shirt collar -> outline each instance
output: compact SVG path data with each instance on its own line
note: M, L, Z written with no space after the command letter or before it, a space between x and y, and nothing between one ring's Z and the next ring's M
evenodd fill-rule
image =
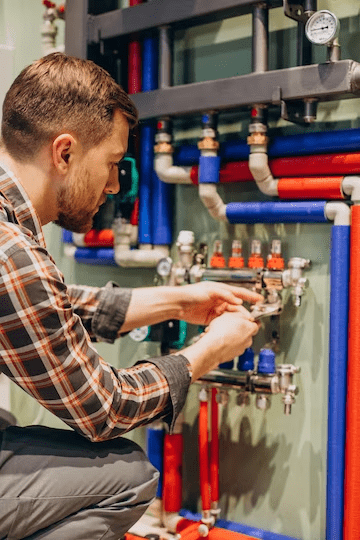
M16 217L20 225L24 227L30 231L37 242L41 247L46 248L45 240L39 217L33 205L21 183L15 175L4 163L0 162L0 191L12 205Z

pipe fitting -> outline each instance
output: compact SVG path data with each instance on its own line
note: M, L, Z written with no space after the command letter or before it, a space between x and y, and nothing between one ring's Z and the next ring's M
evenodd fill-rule
M336 202L328 202L325 207L325 215L329 220L334 222L334 225L345 225L350 226L351 212L349 207L346 203Z
M226 206L217 191L216 184L210 184L200 183L199 186L199 196L201 200L209 212L212 217L217 220L222 221L228 222L226 215Z
M182 167L173 165L173 159L172 152L162 152L156 154L154 160L154 168L156 173L160 180L166 183L177 184L192 184L190 175L191 171L191 167ZM164 145L169 143L160 143Z
M344 194L350 196L353 203L360 203L360 176L345 176L342 182L342 190Z
M249 162L249 168L257 185L262 193L271 196L278 196L278 180L274 179L268 164L268 156L263 144L260 148L256 145L252 145L250 149Z

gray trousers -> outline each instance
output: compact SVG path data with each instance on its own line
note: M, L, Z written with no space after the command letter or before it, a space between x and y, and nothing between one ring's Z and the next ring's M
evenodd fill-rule
M141 448L131 441L121 438L94 444L72 431L53 429L40 426L21 427L11 426L0 432L0 540L9 540L119 540L124 534L142 515L155 496L159 474L148 461Z

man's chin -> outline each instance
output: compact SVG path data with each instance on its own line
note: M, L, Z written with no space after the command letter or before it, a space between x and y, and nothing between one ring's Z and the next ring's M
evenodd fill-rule
M52 222L62 228L74 233L85 234L91 230L93 225L93 221L91 218L91 222L86 224L72 223L67 222L66 220L59 219Z

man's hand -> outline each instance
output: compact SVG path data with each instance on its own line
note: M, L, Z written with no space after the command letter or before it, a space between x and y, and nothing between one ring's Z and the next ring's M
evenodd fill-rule
M216 318L210 323L202 337L197 342L182 350L177 354L183 354L190 362L192 369L192 380L193 382L222 363L230 360L244 352L246 348L251 347L253 336L259 331L259 325L251 320L251 314L243 307L237 312L226 312Z
M192 324L196 324L208 326L215 318L226 312L233 312L242 311L246 319L247 317L244 312L248 313L244 308L240 309L243 302L255 303L263 300L262 296L247 289L216 282L203 282L195 284L182 286L177 289L181 296L180 304L181 306L181 311L178 318Z

